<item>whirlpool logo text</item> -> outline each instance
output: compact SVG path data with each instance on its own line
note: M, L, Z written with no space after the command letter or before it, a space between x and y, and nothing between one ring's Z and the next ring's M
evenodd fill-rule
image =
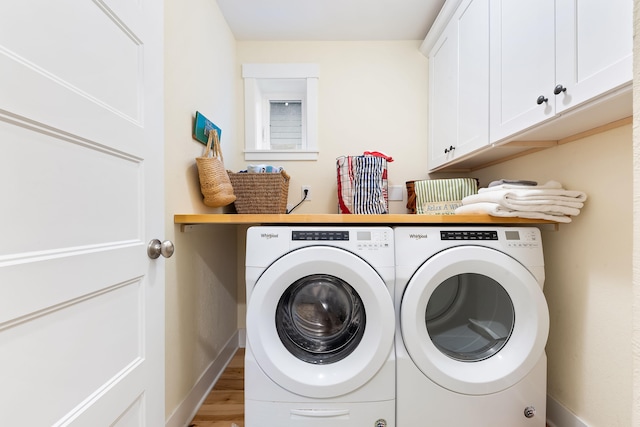
M262 233L261 236L262 238L267 239L277 238L280 236L276 233Z
M410 233L409 238L416 240L426 239L429 236L426 234L411 234Z

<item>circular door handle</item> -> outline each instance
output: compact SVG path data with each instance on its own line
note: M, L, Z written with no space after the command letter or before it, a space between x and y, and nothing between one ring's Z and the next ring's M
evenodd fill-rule
M166 258L168 258L172 256L175 250L174 244L170 241L165 239L164 243L157 239L154 239L149 242L147 249L147 253L150 259L157 259L161 255Z
M554 94L557 95L558 95L563 92L566 92L567 89L562 85L560 84L554 88Z
M544 103L548 102L548 98L544 97L544 95L540 95L537 99L537 104L540 105L543 103Z

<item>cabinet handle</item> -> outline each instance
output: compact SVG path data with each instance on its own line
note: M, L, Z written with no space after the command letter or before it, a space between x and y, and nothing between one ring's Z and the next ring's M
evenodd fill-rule
M559 84L554 89L554 93L555 95L559 95L561 93L566 91L567 90L563 85Z
M453 152L455 149L455 147L453 146L448 147L450 148L445 148L444 151L445 155L446 154L450 152Z
M537 104L540 105L543 103L544 103L548 102L548 98L544 97L544 95L540 95L537 99Z

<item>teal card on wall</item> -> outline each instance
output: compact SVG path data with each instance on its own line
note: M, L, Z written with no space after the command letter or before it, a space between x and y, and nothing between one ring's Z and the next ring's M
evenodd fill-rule
M194 120L193 138L205 145L207 145L209 133L213 128L217 131L219 139L221 143L221 135L222 129L209 120L203 115L196 110L195 122Z

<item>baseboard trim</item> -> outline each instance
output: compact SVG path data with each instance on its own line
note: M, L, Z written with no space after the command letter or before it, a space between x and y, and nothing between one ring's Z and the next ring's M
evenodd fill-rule
M547 425L550 427L588 427L588 425L578 418L578 417L552 397L548 395L547 398Z
M240 344L241 336L240 331L236 331L227 342L218 356L207 368L186 397L169 417L166 421L165 427L187 427L208 395L218 379L236 352L239 347L244 347Z

